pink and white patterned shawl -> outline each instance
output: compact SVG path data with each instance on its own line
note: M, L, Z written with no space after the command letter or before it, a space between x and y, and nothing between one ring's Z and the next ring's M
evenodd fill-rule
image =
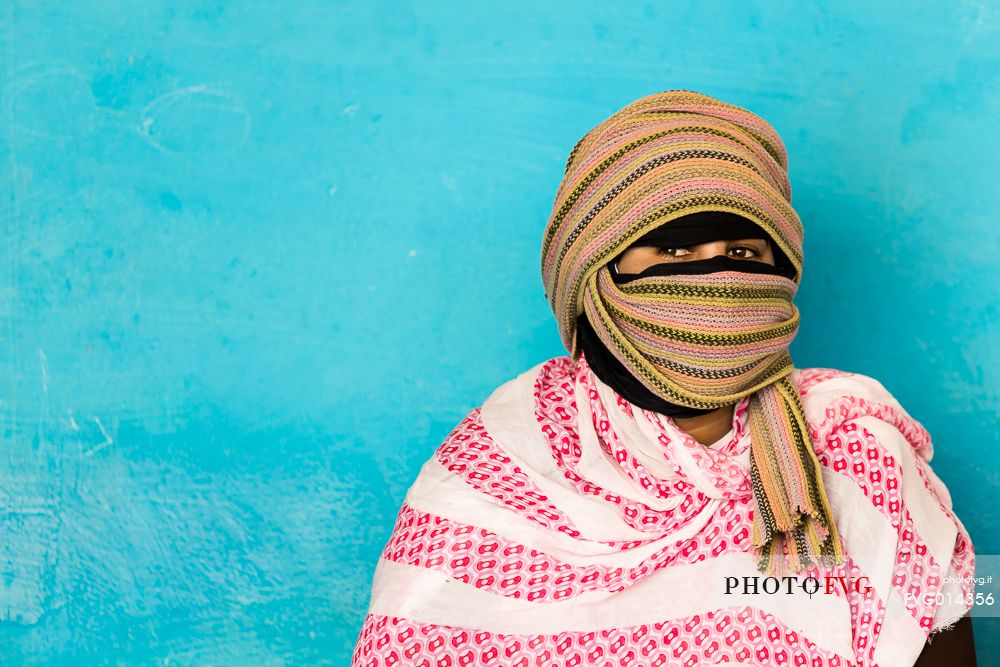
M433 665L680 665L687 667L728 663L828 666L911 666L931 632L950 625L969 610L961 600L972 588L945 580L973 575L975 554L967 531L953 511L949 491L928 465L934 450L929 436L878 381L864 375L823 368L796 369L791 376L799 391L847 560L842 566L800 573L793 588L787 579L778 594L766 593L749 549L753 499L749 476L750 443L745 398L737 404L730 433L710 447L697 443L668 417L629 404L595 376L584 358L557 357L541 363L502 386L458 425L425 464L407 494L375 573L370 606L352 657L354 666ZM822 590L808 596L807 576L815 576Z

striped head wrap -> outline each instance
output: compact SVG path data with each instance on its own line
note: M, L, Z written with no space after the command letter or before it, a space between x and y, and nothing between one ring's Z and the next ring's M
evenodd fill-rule
M570 153L543 239L541 266L546 295L555 314L563 342L575 361L580 353L576 333L577 317L584 312L600 340L648 389L669 402L696 408L720 408L748 396L751 434L751 474L755 503L751 542L760 572L779 573L785 558L795 572L818 562L831 565L843 562L843 554L796 387L790 380L793 364L787 348L798 331L799 312L792 302L801 279L803 227L792 205L787 156L783 141L767 122L747 110L692 91L672 90L650 95L625 106L580 138ZM795 279L776 274L727 270L691 275L650 275L619 285L612 279L608 263L651 229L700 211L732 212L757 224L794 265Z

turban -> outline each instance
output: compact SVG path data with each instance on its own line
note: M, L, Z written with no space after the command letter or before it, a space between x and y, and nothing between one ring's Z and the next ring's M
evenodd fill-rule
M584 312L600 340L645 387L668 402L699 409L721 408L748 396L751 434L751 473L755 502L751 543L761 572L779 572L785 556L795 571L817 562L842 563L843 555L797 390L790 377L794 367L787 348L798 331L799 313L792 301L801 280L803 227L791 203L787 153L779 135L765 120L747 110L693 91L672 90L650 95L627 105L585 134L571 150L543 238L541 268L546 296L556 317L561 339L575 361L580 356L577 319ZM621 252L659 226L706 211L735 214L756 224L791 264L790 273L739 270L748 260L714 257L716 270L687 273L651 267L635 280L616 282L608 265Z

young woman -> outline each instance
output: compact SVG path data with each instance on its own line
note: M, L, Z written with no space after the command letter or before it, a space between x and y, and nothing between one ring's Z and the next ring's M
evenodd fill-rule
M768 665L975 665L966 598L974 565L973 545L931 465L932 439L879 382L865 375L827 368L794 368L788 349L800 322L793 300L802 276L802 224L792 206L785 147L771 125L747 110L692 91L671 90L643 98L626 106L586 134L573 149L542 241L542 276L568 355L547 360L503 385L459 424L426 463L408 493L376 570L370 606L354 652L354 665L712 665L722 662Z

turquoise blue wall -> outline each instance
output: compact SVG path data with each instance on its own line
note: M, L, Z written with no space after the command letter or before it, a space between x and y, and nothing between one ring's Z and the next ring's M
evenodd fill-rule
M374 565L415 471L452 427L499 384L562 350L537 271L540 238L569 149L582 134L626 102L670 87L694 89L752 109L776 126L789 148L795 205L807 229L805 278L797 300L804 321L791 351L798 366L834 366L877 376L936 437L934 463L981 553L1000 553L998 523L997 186L1000 163L1000 7L988 2L881 3L706 2L632 3L186 2L8 2L0 6L0 218L2 222L0 452L0 658L13 664L345 664L361 624ZM977 619L980 653L1000 653L995 619Z

